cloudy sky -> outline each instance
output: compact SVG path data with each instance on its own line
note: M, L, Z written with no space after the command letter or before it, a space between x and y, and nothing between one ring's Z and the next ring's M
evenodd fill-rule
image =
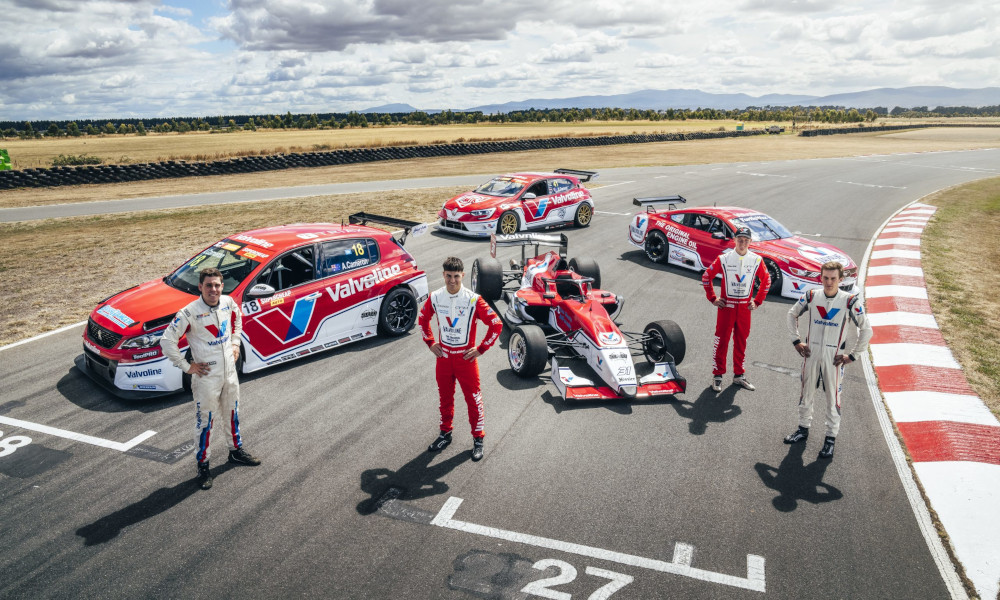
M1000 4L995 0L879 0L717 0L678 2L647 0L0 0L0 120L188 116L349 111L402 102L421 108L463 108L515 100L626 93L643 89L691 88L716 93L823 95L882 87L936 85L966 88L1000 87Z

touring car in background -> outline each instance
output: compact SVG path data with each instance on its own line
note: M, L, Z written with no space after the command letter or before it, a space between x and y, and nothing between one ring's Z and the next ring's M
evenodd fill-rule
M628 233L628 242L645 251L648 258L655 263L671 264L696 271L705 271L717 257L735 246L735 230L744 225L751 230L752 239L750 249L762 257L771 279L771 293L797 300L808 288L821 286L821 265L829 261L838 261L843 265L845 278L840 288L852 292L857 281L858 266L845 252L832 245L796 236L775 219L757 211L736 207L706 207L676 208L677 204L688 202L682 195L660 197L636 198L632 202L647 209L631 218ZM657 208L667 204L667 209Z
M474 260L470 277L472 289L491 302L504 301L506 309L497 311L512 330L508 344L508 357L511 368L519 377L535 377L551 362L550 378L562 397L569 399L629 399L683 393L687 382L678 373L675 366L683 360L686 349L683 333L676 323L666 320L650 322L640 334L622 331L614 319L623 308L624 298L601 288L600 268L593 259L578 257L567 260L567 235L523 233L491 237L491 258ZM521 259L510 261L511 269L505 270L496 256L497 247L521 246ZM575 360L583 360L601 381L596 382L580 375L567 365ZM633 355L643 355L653 366L652 372L642 377L637 376ZM538 253L542 246L555 246L559 249Z
M587 227L593 219L594 203L589 191L580 184L594 180L598 176L597 172L557 168L553 173L516 173L495 177L473 191L461 194L445 202L438 214L439 221L436 227L440 230L472 237L488 237L492 234L511 234L522 230L539 229L572 224L578 227Z
M140 399L173 392L190 385L190 375L184 374L163 355L159 340L177 311L198 297L199 271L212 266L223 273L224 292L242 306L243 326L237 372L248 373L377 335L401 336L413 327L421 301L428 295L426 275L403 247L407 235L424 233L427 225L357 212L349 217L349 224L313 223L270 227L232 235L204 249L166 277L141 284L102 300L90 315L83 337L84 354L76 359L76 365L98 383L119 397ZM377 223L403 229L399 237L366 224ZM179 346L183 352L188 346L183 338Z

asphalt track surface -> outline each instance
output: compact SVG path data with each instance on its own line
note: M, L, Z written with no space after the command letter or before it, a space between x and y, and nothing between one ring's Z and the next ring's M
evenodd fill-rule
M439 455L425 453L439 423L432 357L415 331L396 341L371 340L243 378L241 413L245 445L265 461L259 468L229 467L217 441L213 490L197 490L193 455L193 410L187 395L146 403L125 403L103 393L72 366L81 349L80 327L2 351L0 437L28 436L32 442L0 457L0 598L316 597L321 598L528 598L525 586L541 577L563 576L551 589L585 599L604 585L624 585L612 598L943 598L949 595L896 474L860 368L849 368L844 387L844 419L833 462L815 460L823 436L790 447L780 440L796 426L799 359L789 344L784 322L789 301L771 297L755 315L748 350L748 372L758 392L728 387L717 396L708 390L714 313L695 273L653 265L625 241L632 197L680 193L695 204L741 205L766 211L793 230L821 235L859 261L879 225L899 207L939 189L997 174L997 150L620 170L603 172L595 220L588 230L568 230L570 255L597 257L606 287L628 298L620 320L626 330L640 330L649 320L673 319L685 330L689 351L679 369L688 379L688 393L655 401L564 402L546 379L520 380L509 371L503 340L480 360L487 411L486 458L473 464L463 402L457 401L455 443ZM471 259L488 255L487 243L431 234L407 242L436 289L443 283L438 265L449 254ZM149 431L156 432L128 451L68 432L123 444ZM13 420L65 430L56 433L12 425Z

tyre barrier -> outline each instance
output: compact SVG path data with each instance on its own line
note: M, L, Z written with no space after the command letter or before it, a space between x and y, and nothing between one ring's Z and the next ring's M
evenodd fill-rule
M170 161L114 165L65 166L7 171L0 171L0 190L27 187L49 187L69 185L114 183L171 178L237 174L297 168L320 167L381 161L568 148L743 137L767 134L763 128L737 131L717 131L582 137L571 137L536 139L348 149L330 151L243 157L205 162Z
M838 128L805 130L800 132L799 136L804 137L813 137L823 135L827 135L889 131L939 127L958 127L962 128L975 127L1000 127L998 124L969 124L947 123L926 123L928 124L906 125L895 125L842 127Z

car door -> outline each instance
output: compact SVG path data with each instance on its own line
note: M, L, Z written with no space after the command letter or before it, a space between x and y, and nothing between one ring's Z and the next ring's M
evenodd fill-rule
M530 226L534 225L536 226L544 222L551 211L549 196L548 185L547 180L541 180L529 186L522 195L522 207L526 225ZM529 198L529 193L535 196Z
M325 311L328 315L321 328L321 337L325 344L336 345L374 335L380 304L379 291L381 287L372 273L372 268L378 265L381 257L378 242L371 238L359 237L327 241L320 244L320 270L324 295L324 305L330 305Z

